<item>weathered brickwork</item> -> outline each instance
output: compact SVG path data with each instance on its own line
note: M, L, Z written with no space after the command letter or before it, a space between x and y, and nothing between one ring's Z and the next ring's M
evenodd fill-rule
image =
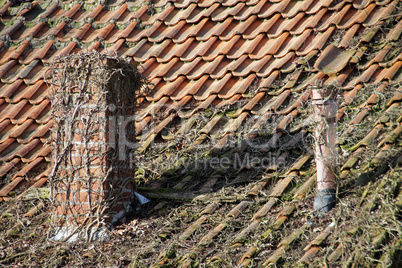
M52 176L52 198L54 206L54 213L52 217L52 222L55 228L75 228L81 226L106 226L125 214L133 200L135 188L133 163L128 163L129 155L133 153L134 148L126 147L126 137L136 130L128 128L120 123L133 115L135 108L135 90L127 79L133 79L129 72L137 70L126 63L94 53L75 55L61 60L55 64L53 80L52 109L54 124L52 135L52 144L54 168ZM111 66L118 69L118 73Z

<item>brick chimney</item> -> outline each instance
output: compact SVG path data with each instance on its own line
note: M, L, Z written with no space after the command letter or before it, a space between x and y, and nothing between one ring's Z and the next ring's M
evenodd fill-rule
M72 241L81 240L91 241L107 238L107 228L130 210L130 205L134 198L135 187L134 174L134 163L129 163L130 155L134 152L133 143L127 139L134 131L134 127L129 124L134 113L137 94L143 86L142 77L134 66L118 58L93 52L71 55L56 61L53 65L51 78L52 92L52 116L54 123L52 135L52 149L54 169L50 177L51 189L51 198L53 202L52 224L51 233L52 239L58 241Z

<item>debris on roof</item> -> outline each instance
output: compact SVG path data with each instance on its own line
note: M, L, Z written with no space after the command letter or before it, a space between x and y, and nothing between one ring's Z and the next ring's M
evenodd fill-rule
M395 265L401 261L400 245L401 169L401 145L402 55L401 48L402 6L399 0L327 1L183 0L129 1L47 2L39 0L30 2L0 1L0 190L1 232L0 264L42 265L47 262L56 265L83 265L87 264L185 267L207 265L219 267L281 265L338 266L348 263L358 266ZM31 192L46 187L51 168L51 150L47 143L52 125L47 77L48 65L57 58L81 51L92 51L125 57L138 64L142 73L151 83L151 92L139 100L135 118L130 127L135 128L138 151L132 158L138 165L136 178L143 191L138 192L153 200L132 219L127 218L115 231L116 239L99 247L46 245L43 235L48 227L47 200ZM317 86L339 88L337 148L339 155L338 204L325 218L317 219L311 215L316 175L312 135L313 125L310 89ZM86 256L77 256L78 247Z

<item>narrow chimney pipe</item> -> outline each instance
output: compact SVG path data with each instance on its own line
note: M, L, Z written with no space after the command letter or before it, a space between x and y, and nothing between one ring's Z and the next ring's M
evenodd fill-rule
M334 207L335 203L336 181L336 174L337 154L335 145L336 133L336 116L337 110L336 97L336 93L334 89L316 89L318 88L312 90L312 102L314 109L314 117L316 125L315 130L315 157L317 173L317 195L314 201L314 208L319 214L326 213Z

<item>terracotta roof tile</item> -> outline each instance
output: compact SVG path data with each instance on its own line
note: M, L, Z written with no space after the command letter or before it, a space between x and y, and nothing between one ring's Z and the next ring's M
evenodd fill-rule
M302 35L296 36L292 38L287 38L287 39L282 45L280 49L275 53L272 53L276 55L274 56L279 58L284 56L291 51L298 51L298 50L307 39L311 36L313 32L311 29L306 29Z
M156 22L157 21L162 21L164 24L169 25L174 25L178 23L181 19L185 19L187 17L178 18L180 19L169 24L169 17L173 14L171 13L178 10L172 5L167 7L162 11L162 12L155 16L150 16L149 20L144 21L144 24L149 25L150 25ZM185 12L187 11L191 11L194 6L194 5L189 6L191 7L186 8L184 12L184 16L188 16L189 13Z
M1 129L0 136L0 142L2 142L6 141L15 130L14 127L14 125L12 125L10 120L4 120L1 124L0 126L2 130Z
M374 12L372 12L365 22L364 21L363 26L367 27L371 27L376 25L381 19L387 17L394 11L396 6L399 1L400 0L395 0L397 1L393 1L390 5L388 5L385 7L381 7Z
M295 57L295 53L294 52L290 52L283 57L279 59L271 58L269 62L263 66L257 74L260 77L266 77L271 74L271 72L277 69L284 69L283 67L287 68L288 66L285 64L292 63L293 63Z
M67 32L68 33L64 35L64 33L59 32L57 35L58 40L62 42L65 42L70 40L74 38L82 39L86 33L90 30L91 26L91 24L87 23L81 27L76 29L74 28Z
M345 20L346 17L344 17L341 23L335 23L337 24L339 29L346 29L356 24L360 24L364 22L369 15L373 11L376 6L377 5L373 3L366 8L362 10L357 11L356 14L353 14L352 18L349 18ZM346 14L349 16L350 13Z
M273 71L268 77L264 78L261 79L260 86L260 90L263 91L267 91L268 87L269 89L270 87L278 77L280 73L279 71Z
M176 79L172 82L171 83L167 83L161 82L157 84L153 90L153 94L151 94L145 98L149 101L156 101L163 97L164 96L171 96L174 91L180 86L186 78L186 77L182 75Z
M157 77L165 77L170 70L173 66L179 66L179 64L183 64L179 62L179 58L174 58L169 62L165 64L159 64L152 58L153 59L146 61L148 62L152 60L153 64L148 66L149 67L144 70L143 74L147 79L151 80Z
M62 18L72 18L75 13L80 9L82 5L78 3L77 3L68 10L62 12L58 12L56 15L51 17L51 20L54 21L58 20Z
M24 38L33 37L40 39L42 39L42 40L48 37L48 36L57 34L57 30L56 28L52 29L47 26L46 23L42 22L39 22L37 25L32 28L28 29L28 31L26 31L20 36L12 36L12 40L18 41Z
M203 85L209 78L209 76L207 75L203 75L200 79L193 81L195 80L186 80L182 83L180 85L171 95L172 100L176 100L174 101L180 100L186 96L187 95L192 96L196 94Z
M233 6L235 6L238 2L242 2L238 0L228 0L226 1L225 1L221 4L224 6L230 7Z
M314 50L321 50L332 34L335 30L335 26L330 26L325 32L321 33L319 33L315 36L313 40L311 40L311 38L306 41L304 45L300 48L300 50L296 52L297 56L305 56L309 53Z
M10 133L7 133L7 135L8 137L17 138L21 135L22 135L25 130L31 125L32 125L33 121L32 119L28 119L30 120L26 120L23 124L19 125L15 125L10 131ZM37 128L39 126L34 126L34 128ZM25 142L19 142L22 143L27 143Z
M303 1L293 2L293 1L290 3L289 4L282 14L283 17L286 18L294 17L297 13L304 12L308 10L308 8L315 2L312 0L308 0L310 1Z
M204 60L208 61L214 59L219 55L226 55L227 58L232 59L240 58L241 55L238 54L236 49L234 49L236 45L237 47L241 46L244 50L252 52L250 46L244 45L246 46L242 46L243 40L242 40L240 35L234 35L229 41L225 42L214 42L212 46L210 46L210 48L204 58ZM258 42L259 38L257 38Z
M207 8L214 4L217 1L209 0L201 0L197 2L198 6L205 8Z
M387 34L386 38L387 40L396 41L399 39L402 32L402 21L398 21L400 22Z
M186 76L194 70L202 60L202 58L200 57L196 57L193 61L189 62L186 62L178 61L171 69L166 75L165 80L169 81L173 81L179 77L180 75L184 75Z
M42 61L43 63L48 64L52 62L55 58L59 57L63 57L69 54L74 48L77 44L73 41L74 42L71 42L66 46L62 49L56 51L54 54L49 57L43 58Z
M165 110L162 116L165 117L172 113L176 113L182 109L185 106L192 100L192 97L187 95L188 96L183 97L180 101L176 102L175 102L169 107ZM171 135L172 138L175 138L173 137L175 136Z
M266 3L266 1L264 0L262 1L257 1L257 2L253 4L247 3L247 6L244 6L239 12L238 10L237 14L233 17L237 20L243 21L252 15L257 14L258 14L261 9Z
M356 10L354 10L351 12L349 11L353 8L351 4L346 4L338 13L332 14L329 12L325 13L323 17L321 22L316 26L316 29L321 32L326 30L332 25L338 25L343 21L345 21L345 18L354 18L354 17ZM353 13L354 14L349 14L349 13Z
M158 43L161 42L167 38L169 38L170 39L175 37L181 30L186 24L185 20L181 21L177 24L171 27L167 27L163 25L163 24L152 33L148 38L150 42Z
M188 20L187 19L193 11L197 8L197 4L192 2L189 6L184 9L177 9L173 6L171 6L165 9L159 16L163 16L164 17L159 17L157 18L164 22L163 23L169 26L177 25L180 21L184 20Z
M0 36L10 36L15 32L21 27L23 26L23 22L19 20L16 20L13 25L7 26L0 32Z
M237 117L245 111L251 111L255 106L259 104L262 99L265 95L267 93L263 92L259 92L244 106L240 109L238 109L235 113L229 114L227 116L236 118Z
M297 110L302 107L306 104L309 98L310 93L311 92L307 91L304 93L290 105L284 109L280 111L277 111L278 114L287 114L294 110Z
M46 145L44 145L42 140L40 140L40 142L31 150L30 150L28 154L24 155L24 157L21 157L21 161L25 163L29 163L36 160L36 159L44 157L43 158L47 161L49 161L49 157L51 152L51 150L50 146ZM40 139L33 139L33 140L31 143L36 140L38 140Z
M197 100L199 101L203 101L207 99L210 95L214 93L218 93L227 81L231 78L231 74L226 74L224 78L219 80L208 79L208 75L200 75L200 81L201 81L198 88L197 87L197 91L193 93L193 97Z
M396 92L392 98L391 98L387 104L387 107L391 106L394 102L398 102L402 100L402 92L398 92L400 91Z
M13 180L7 185L2 185L2 200L21 184L27 187L41 187L50 173L50 148L44 145L49 136L52 123L48 95L49 89L44 79L48 66L54 59L83 50L95 49L103 53L116 53L140 63L140 71L154 84L150 93L140 99L135 118L136 138L141 147L140 152L146 155L154 151L153 142L164 148L181 148L181 136L195 145L212 146L207 155L226 148L230 151L234 139L250 139L239 144L237 150L244 153L249 150L251 140L266 137L267 142L254 153L278 150L280 157L274 156L278 163L271 165L264 172L278 172L276 179L253 174L256 180L254 190L235 188L242 193L249 193L250 200L237 200L232 204L220 203L204 214L178 232L189 245L186 252L197 252L197 256L205 256L204 243L219 243L216 238L228 233L235 241L218 240L239 249L233 262L245 265L252 262L258 265L271 263L279 266L286 262L290 267L299 259L301 263L321 256L322 242L307 232L307 228L296 221L286 225L301 207L291 202L306 200L315 180L315 171L308 156L304 162L305 168L283 166L295 159L286 148L302 141L310 131L312 119L304 109L308 107L310 85L338 86L344 97L337 114L340 124L344 125L349 136L355 127L364 125L369 121L375 122L359 140L345 147L359 153L351 154L350 163L342 168L341 177L346 179L353 172L370 143L380 148L371 161L374 167L382 161L400 135L400 118L393 115L399 112L401 95L395 89L395 84L402 80L402 54L396 44L401 34L401 24L397 12L400 5L398 1L296 1L184 0L180 1L160 0L151 4L137 1L112 4L80 4L68 3L44 5L39 1L23 7L9 2L0 9L2 20L0 27L0 141L0 177L13 173ZM272 224L263 226L272 237L278 238L273 230L285 229L287 235L267 253L261 254L259 245L248 245L243 241L249 237L261 237L260 222L262 217L272 217ZM224 182L223 175L216 172L195 186L191 186L192 172L184 174L179 183L169 181L169 187L215 192ZM310 245L305 254L297 253L293 263L288 263L283 257L295 239L300 239L303 246ZM244 166L234 174L226 172L230 179L241 180L254 171ZM243 217L251 221L234 230L226 227ZM283 196L290 187L295 200L289 202ZM182 263L191 265L193 260L177 253ZM209 216L218 217L215 224L206 224ZM351 106L358 106L360 110L350 117ZM168 258L161 261L162 265L176 265ZM261 192L266 196L262 203L254 202L255 197L261 198ZM291 141L285 141L287 133L293 135ZM305 177L307 168L311 174ZM33 176L38 183L30 181ZM365 92L374 93L366 97Z
M390 81L394 78L395 74L400 73L402 66L402 61L396 61L387 71L384 76L384 78L389 80Z
M205 17L209 17L220 5L219 3L215 3L210 6L211 7L205 8L203 8L198 5L197 6L194 10L186 19L187 23L189 23L193 24L199 21L203 18Z
M14 179L11 183L7 185L3 188L0 191L0 196L7 196L9 192L13 190L24 178L22 177L18 177Z
M257 16L255 15L251 15L246 21L242 22L232 21L234 19L230 18L229 18L224 22L229 21L227 22L231 24L227 27L226 26L223 32L218 32L219 38L224 41L227 41L237 34L243 34L257 18Z
M23 101L19 103L25 103L27 104L22 107L17 106L16 109L13 109L13 113L9 113L8 115L11 120L12 124L20 124L22 123L29 118L34 119L36 119L44 110L50 103L49 100L45 100L40 103L40 104L36 105L32 105ZM15 113L18 112L17 114Z
M284 43L289 37L289 33L286 32L276 38L269 38L265 35L259 44L255 46L255 48L251 54L250 52L250 58L253 59L260 59L266 56L267 55L273 55L281 48Z
M228 8L224 6L223 5L214 10L214 11L210 16L211 20L215 22L220 22L224 20L228 17L231 16L236 18L237 13L245 7L245 3L240 3L242 2L238 3L235 3L237 4L232 7Z
M25 65L16 65L3 75L1 79L3 83L12 83L21 78L22 79L27 78L31 71L39 64L39 60L35 60L30 63L31 64Z
M186 119L191 117L195 115L197 112L206 110L217 98L217 94L213 94L209 96L201 102L200 103L199 102L197 107L188 111L179 111L178 114L180 117Z
M259 18L266 18L271 16L275 13L277 13L281 14L286 8L291 1L290 0L286 0L278 3L273 3L273 4L267 1L266 3L259 12L258 15Z
M390 61L386 62L384 61L379 64L382 67L389 67L394 64L395 64L399 61L402 61L402 53L401 53L396 57L395 57ZM394 80L398 81L400 80L396 79Z
M244 61L240 62L240 60L238 60L239 64L232 72L233 76L239 76L244 77L250 75L248 74L257 73L273 58L269 57L264 57L260 60L252 60L245 57L244 56Z
M134 30L137 25L137 21L132 21L123 29L125 30L120 30L112 29L108 37L105 41L107 44L114 43L118 40L123 38L127 38Z
M45 58L46 55L50 49L53 45L54 44L54 40L50 40L46 42L44 46L40 48L34 49L31 51L30 51L28 55L24 60L20 61L20 63L25 65L30 64L33 60L37 59L41 59Z
M187 75L187 78L192 79L198 79L204 75L202 74L210 74L214 72L217 67L224 58L224 57L225 56L221 55L217 57L211 62L207 62L199 61L198 66L194 67Z
M293 35L297 35L302 34L305 29L314 28L316 27L325 14L327 14L327 9L323 8L324 9L320 9L317 13L314 13L314 15L310 16L306 19L298 21L298 22L293 28L290 32Z
M157 102L150 104L149 103L145 105L144 106L138 114L136 114L135 119L137 121L141 121L147 116L153 113L157 113L169 100L169 97L165 96L166 97L163 97Z
M81 36L83 36L82 41L85 43L91 42L95 40L96 39L105 39L115 26L115 24L113 23L108 23L106 27L95 30L94 30L91 28L90 27L88 31L85 26L79 31L75 37L77 38ZM85 36L84 34L85 32Z
M351 27L350 27L344 36L343 36L341 41L338 47L346 48L347 47L352 43L352 40L355 36L359 29L362 29L359 24L356 24Z
M16 104L13 104L11 105L7 103L2 104L2 108L0 114L0 122L4 120L5 119L12 119L19 113L28 102L28 100L22 100L22 101Z
M144 29L145 30L140 31L137 29L136 29L127 36L126 40L130 42L137 42L141 39L149 36L159 27L163 24L161 21L158 21L148 28Z
M188 48L194 43L194 38L189 38L183 43L179 44L175 44L170 40L166 40L158 46L155 46L158 48L154 51L156 51L158 55L158 62L163 63L165 63L169 61L174 57L179 57L183 61L192 61L195 57L199 55L198 52L194 57L188 58L182 57L183 55L184 54L188 52L192 52L192 50Z
M7 119L8 120L2 120L4 121L0 122L0 131L2 131L9 125L11 121Z
M216 79L220 79L228 72L230 72L235 76L234 72L246 61L248 55L244 55L239 58L239 59L232 61L229 60L225 58L214 68L214 71L207 73L210 73L211 78Z
M344 69L348 63L355 52L354 50L347 51L343 51L333 45L328 45L323 51L321 55L317 60L314 67L323 72L327 74L334 74Z
M15 139L10 139L7 141L13 140L14 142L8 145L6 149L5 150L1 150L2 156L1 158L0 156L0 161L9 161L15 157L23 157L29 153L39 144L40 144L40 140L39 139L35 139L31 142L27 144L23 144L21 145L17 143Z
M8 49L3 51L0 55L3 59L0 63L0 65L1 65L13 59L18 59L22 53L26 50L30 43L29 40L24 40L20 45L15 47L11 47Z
M4 6L0 8L0 15L2 16L6 13L8 8L12 5L12 2L8 2L4 4Z
M230 83L235 80L231 80L227 83L225 85L219 92L218 97L223 99L227 99L232 97L236 94L240 94L244 93L254 80L256 77L255 75L251 75L244 79L239 79L234 83Z
M5 175L9 172L14 168L15 168L20 161L20 159L18 158L14 158L14 159L6 163L0 167L0 176L4 176Z
M11 60L9 61L5 64L0 67L0 78L1 78L6 74L8 70L12 68L17 62L16 60Z
M91 10L86 10L80 9L73 15L71 19L74 21L81 22L81 23L90 18L95 19L103 9L104 7L101 5L97 5L96 7L89 9Z
M183 42L183 37L187 38L191 36L195 36L198 42L199 41L206 41L213 36L220 36L227 27L232 22L233 18L229 18L224 21L223 23L219 24L215 27L215 25L212 21L207 18L203 18L198 24L190 26L186 26L185 28L184 35L177 36L172 40L176 43L180 43Z
M127 9L128 7L127 3L124 3L117 9L112 12L105 11L101 11L99 15L96 18L95 22L100 24L109 22L112 20L119 20L120 18ZM105 12L107 14L102 14Z
M350 67L347 69L343 71L345 72L339 73L339 75L335 77L331 77L324 83L327 85L333 85L342 86L343 88L344 83L349 77L352 73L354 68Z
M242 39L241 40L240 35L236 35L231 39L227 42L219 42L219 44L223 44L226 48L227 49L221 48L227 53L225 53L227 58L231 59L235 59L239 58L243 55L251 54L251 53L260 42L264 35L260 34L254 39L248 40ZM230 46L225 45L227 44L230 45ZM215 47L214 50L216 49Z
M3 99L4 97L8 103L11 97L12 97L14 93L22 83L24 81L20 80L19 80L12 84L6 85L5 84L2 88L1 95L0 95Z

